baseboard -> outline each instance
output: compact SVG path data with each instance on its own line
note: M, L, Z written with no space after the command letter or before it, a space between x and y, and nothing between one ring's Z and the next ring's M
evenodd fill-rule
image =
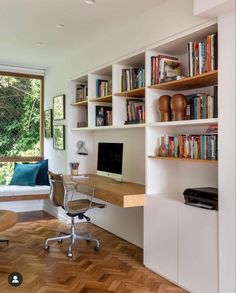
M5 209L9 210L9 209L15 212L23 212L36 211L43 210L43 200L31 200L29 201L17 201L5 202L1 202L1 209Z
M57 218L66 224L70 224L71 223L71 219L70 217L66 215L66 213L62 208L58 208L52 204L49 200L44 200L43 205L43 209L48 213ZM81 222L85 222L87 220L80 220L77 218L79 217L75 218L75 223Z

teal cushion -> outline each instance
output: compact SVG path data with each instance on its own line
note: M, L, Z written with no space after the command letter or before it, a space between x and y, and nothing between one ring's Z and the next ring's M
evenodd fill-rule
M49 184L48 169L48 159L40 161L38 163L40 166L36 179L35 184L38 185L51 185Z
M16 185L31 186L35 186L35 182L40 166L40 164L15 164L15 166L14 173L9 185Z

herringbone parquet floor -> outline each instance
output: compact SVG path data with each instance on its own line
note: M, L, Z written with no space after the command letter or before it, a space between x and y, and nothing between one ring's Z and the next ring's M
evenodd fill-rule
M181 293L186 292L159 276L151 272L142 265L142 250L131 244L91 224L85 223L77 225L79 231L84 231L88 230L96 237L100 240L101 248L99 252L95 252L89 243L83 242L79 242L75 247L73 260L69 260L66 255L67 246L66 242L61 245L56 243L51 245L49 254L46 254L43 248L43 243L46 238L55 236L60 231L66 231L68 226L61 223L55 219L41 220L17 223L13 228L1 234L1 238L8 237L11 242L7 248L3 243L0 247L0 293L6 293L10 292L19 293L114 293L149 293L153 292L164 293ZM23 276L24 280L22 285L16 288L9 285L7 280L10 272L20 272Z

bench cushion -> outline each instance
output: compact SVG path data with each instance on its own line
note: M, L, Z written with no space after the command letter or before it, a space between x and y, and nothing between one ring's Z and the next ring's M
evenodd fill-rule
M10 185L0 185L0 197L2 197L7 196L5 197L12 196L31 195L35 194L36 195L45 194L49 194L50 190L50 186L46 186L44 185L40 186L36 185L32 187L33 186L28 186Z

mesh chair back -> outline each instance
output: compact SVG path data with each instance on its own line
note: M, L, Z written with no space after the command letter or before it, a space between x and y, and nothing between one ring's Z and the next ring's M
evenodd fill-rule
M64 200L66 192L66 191L63 179L63 175L61 174L57 174L50 172L49 173L49 179L51 188L50 195L50 199L56 206L60 206L64 208Z

